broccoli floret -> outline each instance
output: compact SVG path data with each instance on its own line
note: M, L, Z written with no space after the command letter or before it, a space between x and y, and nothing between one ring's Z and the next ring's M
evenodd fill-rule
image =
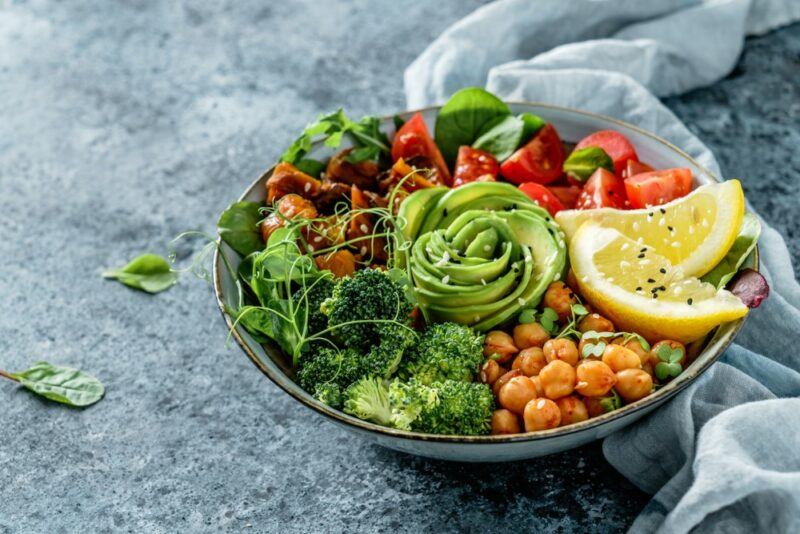
M334 382L320 384L316 386L313 396L323 403L335 408L340 409L342 408L344 399L341 386Z
M308 287L299 289L292 295L292 299L299 308L298 317L302 320L307 318L307 335L310 336L320 332L326 329L328 325L328 318L321 312L320 308L323 302L332 295L335 284L330 278L324 277L309 283Z
M393 425L399 428L434 434L475 435L487 434L490 430L494 399L491 389L486 384L449 380L426 385L413 379L408 382L395 381L390 385L389 400L393 409L392 420Z
M363 378L349 386L344 394L344 411L361 419L370 421L385 426L390 426L392 413L388 398L388 389L380 378Z
M404 377L413 377L425 385L448 380L453 380L469 382L473 380L483 360L483 335L478 334L468 327L454 323L441 323L430 326L419 338L419 342L404 362L400 374Z
M303 389L315 395L322 385L335 384L343 389L362 376L362 365L363 355L352 349L340 350L326 347L312 352L304 353L300 360L297 375L297 381Z
M388 379L396 372L404 356L417 340L416 332L406 326L390 323L384 323L375 326L380 340L379 344L373 346L364 356L362 371L364 375Z
M377 269L364 269L355 273L352 277L342 279L336 286L331 297L323 302L322 311L328 318L328 327L335 327L335 335L344 345L365 352L379 340L379 322L370 322L377 320L393 320L407 325L412 307L405 295L405 288L385 272ZM365 321L350 324L354 321Z

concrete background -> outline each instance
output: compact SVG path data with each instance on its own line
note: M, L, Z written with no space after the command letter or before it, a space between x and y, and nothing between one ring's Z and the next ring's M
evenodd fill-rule
M127 1L0 2L0 333L0 368L19 370L41 358L94 372L108 387L104 402L80 412L42 401L7 381L0 385L0 532L389 531L611 531L628 525L648 499L607 465L597 444L540 460L514 464L470 466L423 460L368 445L300 407L263 377L235 346L225 348L225 332L208 284L188 277L168 292L152 298L101 278L99 273L147 250L165 254L167 241L186 229L212 230L218 213L279 154L302 127L319 112L343 106L354 115L391 112L403 108L402 70L441 30L479 5L478 0L426 3L410 1L288 2L229 1L208 3ZM666 101L717 153L727 176L742 176L751 203L788 238L797 265L800 185L800 24L748 41L740 66L723 83Z

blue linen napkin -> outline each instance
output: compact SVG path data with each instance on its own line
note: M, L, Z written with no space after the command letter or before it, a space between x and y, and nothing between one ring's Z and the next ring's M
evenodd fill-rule
M712 152L656 98L714 83L729 73L737 61L746 35L759 34L800 19L800 0L501 0L478 9L449 28L407 68L404 78L409 109L443 102L455 91L466 86L483 86L502 98L537 101L585 109L619 118L655 132L680 147L717 175L721 172ZM800 330L800 287L795 279L788 251L781 236L762 221L761 268L771 287L771 295L750 317L735 343L718 362L689 388L644 420L607 438L602 446L607 460L634 483L655 496L630 528L637 532L800 532L800 359L795 341Z

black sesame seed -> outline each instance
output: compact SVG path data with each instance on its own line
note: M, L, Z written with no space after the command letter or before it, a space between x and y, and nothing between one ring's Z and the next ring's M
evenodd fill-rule
M666 291L666 287L662 285L655 289L662 291Z
M647 251L647 247L642 247L644 248L640 249L640 252L643 253Z
M655 283L655 280L651 278L649 278L648 277L647 282L653 284L651 283Z
M446 217L448 215L448 211L445 207L442 212L444 217Z
M664 268L660 268L659 270L662 274L666 274L666 269Z
M639 285L637 288L636 286L636 291L641 291L642 289L641 285L640 287Z
M662 214L666 214L666 213L665 209L661 208L659 208L659 210Z
M674 228L671 226L669 226L667 227L670 232L674 232Z
M694 299L690 298L686 300L688 305L692 305L693 301L693 300Z
M645 253L640 253L637 257L637 258L641 259L645 257Z
M657 299L658 298L658 294L657 293L653 293L652 296L653 299Z
M654 214L653 212L649 212L648 215L649 218L651 218L655 215Z

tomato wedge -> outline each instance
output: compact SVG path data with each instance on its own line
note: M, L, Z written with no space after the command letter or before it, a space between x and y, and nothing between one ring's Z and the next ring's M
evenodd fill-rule
M503 162L500 168L501 174L509 181L518 184L529 182L533 182L541 184L548 184L559 178L563 172L562 168L565 157L563 145L557 132L553 126L548 123L536 134L532 140L515 152Z
M576 209L587 209L608 207L622 209L626 208L626 198L625 187L623 181L607 170L603 168L598 168L590 177L585 184L583 190L578 199Z
M623 179L629 178L635 175L647 172L651 172L655 170L654 168L647 164L642 162L632 160L628 160L626 166L621 175Z
M573 185L568 186L548 186L548 189L556 196L566 209L571 209L575 207L578 199L582 190L581 188Z
M558 212L566 208L554 193L544 186L534 182L527 182L519 186L519 189L534 201L538 205L545 208L553 216Z
M473 148L469 146L461 146L459 149L453 176L453 187L457 187L461 185L481 179L492 181L496 179L499 169L499 164L492 154L483 150Z
M595 146L601 148L610 156L614 163L614 170L617 175L621 175L629 160L638 161L638 156L633 146L624 135L612 130L601 130L590 135L579 141L575 148L575 150L591 146Z
M451 185L451 176L442 154L430 135L421 113L417 112L397 131L393 141L391 153L393 162L401 158L407 160L417 157L425 158L432 163L442 182L447 185Z
M637 174L624 180L624 184L631 207L636 208L643 208L663 204L686 195L691 191L692 174L689 168L673 168Z

